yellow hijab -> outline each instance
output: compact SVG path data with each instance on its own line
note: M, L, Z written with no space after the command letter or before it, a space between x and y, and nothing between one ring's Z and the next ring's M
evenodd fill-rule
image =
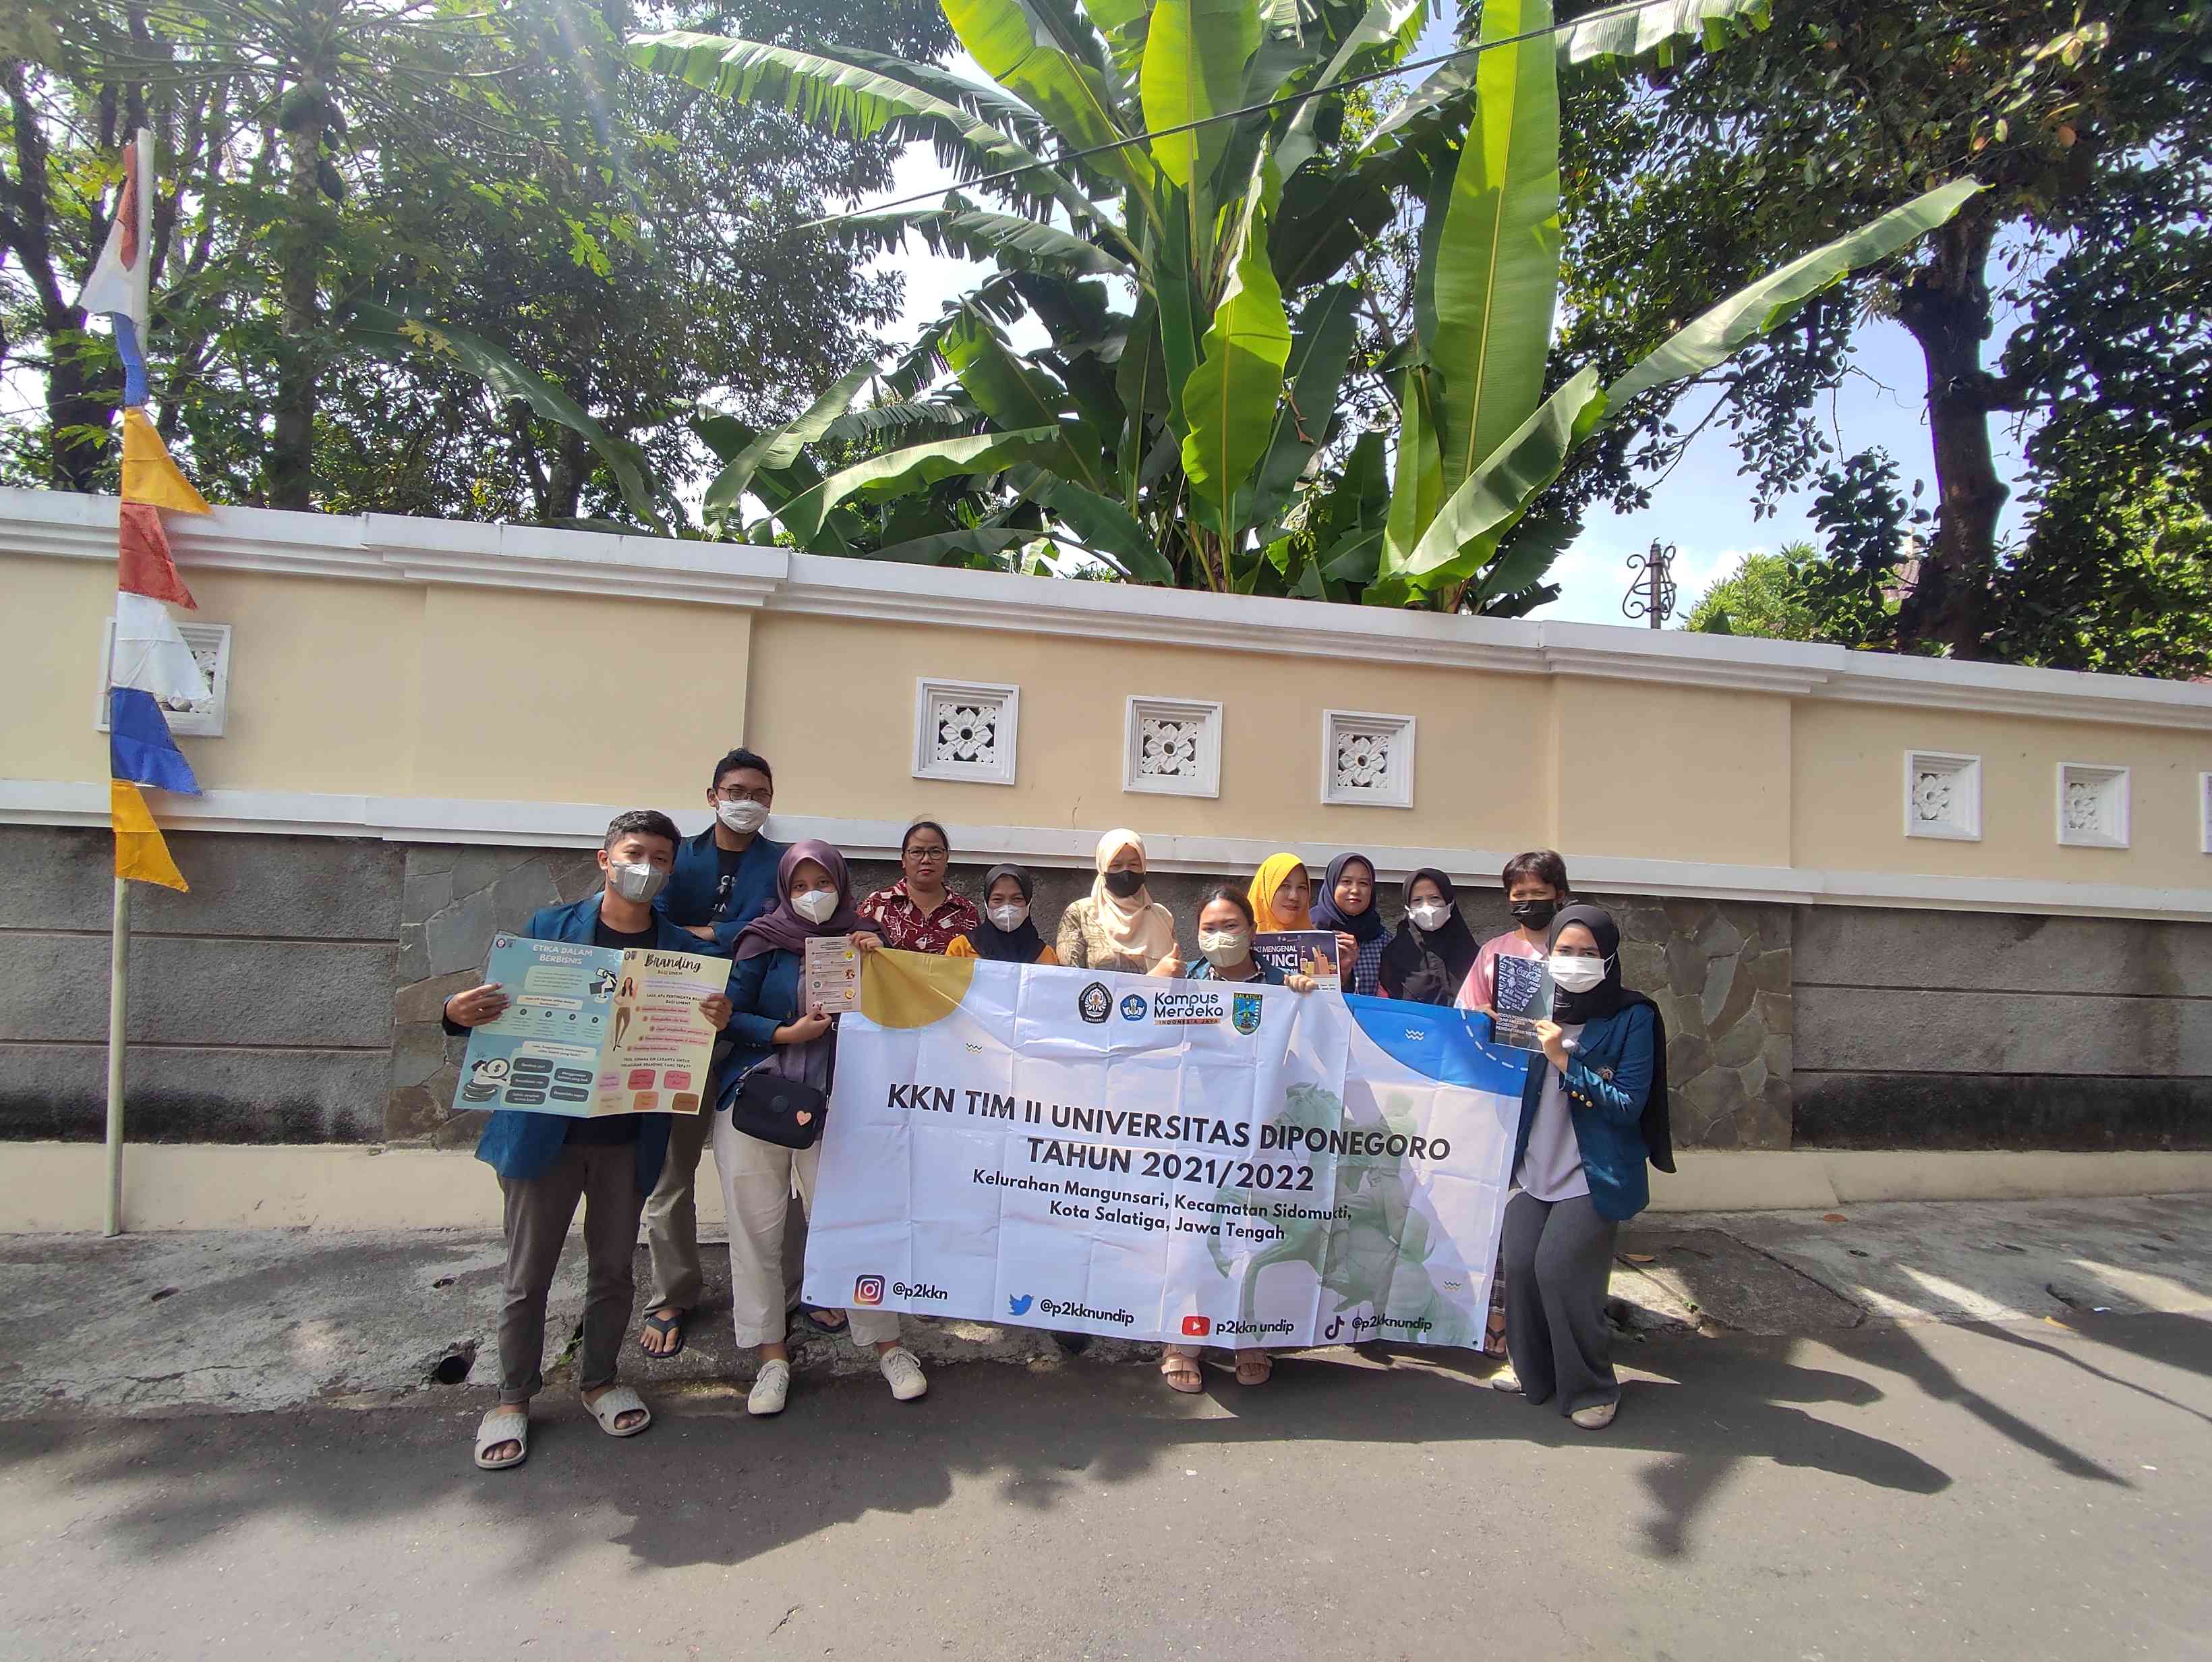
M1113 895L1106 887L1105 876L1110 862L1124 848L1135 851L1140 872L1145 868L1146 856L1142 837L1135 831L1120 827L1106 833L1098 843L1095 856L1096 872L1092 897L1102 932L1116 953L1140 961L1147 971L1176 952L1174 921L1166 908L1152 900L1147 888L1142 887L1126 899Z
M1277 892L1290 875L1304 868L1304 862L1297 855L1283 851L1270 856L1258 869L1248 890L1248 898L1253 909L1257 928L1262 932L1282 930L1313 930L1317 927L1311 917L1310 902L1296 921L1285 924L1277 921L1273 904Z

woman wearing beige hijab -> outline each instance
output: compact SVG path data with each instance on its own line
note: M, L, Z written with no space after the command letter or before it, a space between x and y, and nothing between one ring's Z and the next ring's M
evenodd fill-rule
M1146 859L1143 840L1136 831L1124 828L1109 831L1099 840L1095 858L1097 874L1091 895L1071 903L1062 916L1055 949L1062 965L1173 977L1183 971L1171 916L1166 908L1152 901L1146 885Z

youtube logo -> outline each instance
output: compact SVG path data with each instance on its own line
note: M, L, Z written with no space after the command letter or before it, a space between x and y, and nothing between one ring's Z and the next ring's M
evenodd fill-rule
M1182 1331L1185 1337L1204 1337L1210 1334L1212 1324L1208 1317L1202 1315L1189 1315L1182 1318Z

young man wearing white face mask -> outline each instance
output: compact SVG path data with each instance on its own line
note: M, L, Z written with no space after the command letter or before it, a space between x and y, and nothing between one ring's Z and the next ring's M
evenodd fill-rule
M546 1299L571 1221L580 1201L589 1273L578 1371L583 1400L604 1431L624 1438L645 1430L652 1417L633 1388L615 1385L617 1362L634 1298L633 1254L641 1204L659 1178L674 1117L651 1113L586 1120L505 1109L492 1114L476 1150L501 1180L507 1253L499 1328L500 1402L479 1426L475 1463L488 1470L520 1464L527 1453L529 1401L541 1390ZM703 943L653 911L651 903L666 885L680 837L675 824L654 810L634 810L617 816L608 827L598 860L605 879L602 892L575 904L540 910L518 934L528 938L609 947L699 953ZM450 995L442 1011L447 1032L459 1033L495 1020L508 1007L508 995L499 983L488 983ZM718 1031L728 1026L732 1006L726 995L702 999L701 1011Z
M742 928L776 904L775 872L787 844L770 838L763 831L773 807L774 781L769 763L756 752L738 746L716 763L705 801L716 817L707 830L679 843L669 882L653 902L655 911L710 944L705 950L727 953ZM696 1180L708 1129L704 1115L675 1126L660 1178L643 1211L651 1261L650 1312L638 1336L641 1348L648 1355L666 1358L682 1350L688 1315L702 1294L703 1275L696 1236ZM798 1266L804 1257L804 1213L793 1208L793 1233L786 1243L787 1262L793 1265L789 1301L798 1303Z

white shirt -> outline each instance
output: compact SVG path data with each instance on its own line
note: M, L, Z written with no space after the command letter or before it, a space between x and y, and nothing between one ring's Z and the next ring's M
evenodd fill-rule
M1589 1188L1571 1117L1562 1073L1540 1055L1535 1064L1543 1067L1545 1077L1530 1133L1517 1175L1517 1186L1537 1200L1551 1203L1589 1194ZM1565 1038L1577 1040L1583 1028L1578 1024L1563 1027Z

